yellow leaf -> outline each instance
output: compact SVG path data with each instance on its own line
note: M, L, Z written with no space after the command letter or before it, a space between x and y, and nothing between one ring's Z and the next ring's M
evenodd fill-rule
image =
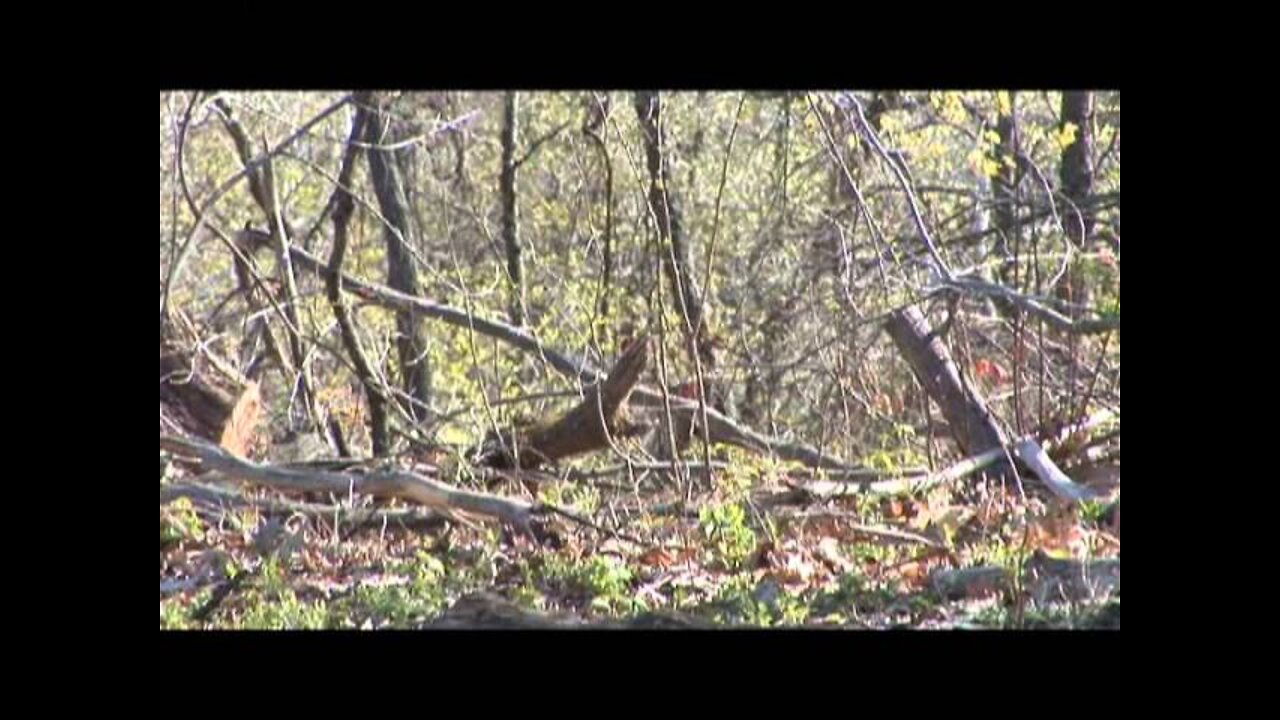
M1013 108L1012 96L1010 92L1006 91L999 91L996 96L997 102L998 114L1002 116L1007 116L1012 114Z
M1078 126L1073 123L1067 123L1058 131L1057 143L1060 149L1064 149L1075 143L1078 132Z

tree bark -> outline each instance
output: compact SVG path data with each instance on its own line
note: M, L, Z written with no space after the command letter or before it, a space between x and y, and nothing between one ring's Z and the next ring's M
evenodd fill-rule
M997 234L998 250L1003 259L999 274L1001 283L1010 288L1017 288L1017 277L1018 257L1021 251L1021 225L1017 220L1018 192L1021 176L1017 159L1020 148L1020 141L1016 116L1017 93L1010 92L1009 113L998 112L996 131L1000 138L992 157L999 167L991 182L994 206L991 219ZM1005 316L1017 311L1015 307L1001 299L995 299L996 305Z
M403 182L393 155L394 151L370 147L367 152L373 185L381 213L389 225L384 231L387 253L388 286L411 296L421 296L421 289L411 251L415 238L411 225ZM426 419L426 410L430 397L430 369L427 339L413 309L405 309L397 313L397 348L405 391L414 402L409 403L409 414L419 421ZM372 146L394 141L391 118L384 102L375 101L366 129L365 140Z
M611 290L614 264L612 235L613 231L613 170L611 160L603 134L609 111L608 96L598 101L593 93L588 98L587 116L582 130L585 135L592 140L600 155L605 172L604 182L605 218L605 225L601 241L602 255L602 274L598 294L597 317L606 323L609 318L609 297Z
M369 117L369 93L359 93L357 97L357 105L350 138L344 154L336 186L332 217L334 228L334 239L328 267L331 271L326 280L327 295L339 327L343 343L352 361L365 392L370 412L369 424L373 456L384 456L391 450L387 405L388 401L384 389L359 341L354 319L342 296L342 268L348 243L348 226L354 207L354 200L348 190L357 155L356 141L362 137Z
M501 135L502 163L500 175L501 229L506 257L506 269L510 287L509 316L513 325L522 326L526 323L525 287L524 283L522 253L518 235L519 228L518 207L516 193L516 178L518 167L516 156L518 129L517 111L518 107L518 97L516 91L509 91L504 95L503 122Z
M647 165L650 178L649 201L655 215L659 235L670 250L663 254L663 266L672 285L680 315L688 320L684 329L691 356L696 352L705 371L715 368L715 356L701 301L701 293L694 277L688 240L685 234L678 198L671 186L670 160L665 150L666 141L661 123L662 103L658 92L636 92L635 107L643 133Z
M923 314L917 307L912 306L895 313L886 321L886 330L895 344L933 400L939 405L955 440L965 455L976 455L990 449L1005 446L1009 438L996 422L976 388L964 383L948 350L933 332ZM1008 467L1005 461L996 466L998 471Z
M1063 149L1061 157L1060 178L1063 195L1068 199L1068 207L1062 217L1068 238L1079 248L1083 249L1094 228L1095 216L1086 201L1092 194L1094 185L1092 114L1094 101L1093 93L1088 91L1063 92L1060 117L1062 125L1071 124L1077 127L1075 141ZM1069 313L1073 319L1081 315L1081 306L1090 305L1089 288L1083 273L1073 263L1067 281L1061 288L1069 304Z

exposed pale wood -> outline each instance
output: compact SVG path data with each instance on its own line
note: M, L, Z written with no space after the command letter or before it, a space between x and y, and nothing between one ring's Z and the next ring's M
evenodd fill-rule
M417 473L390 470L354 473L286 469L242 460L211 444L200 441L160 435L160 448L176 454L200 459L204 467L222 472L232 480L255 483L283 490L345 494L354 492L379 497L398 497L430 507L456 510L501 520L527 532L532 532L530 523L535 511L534 506L521 500L455 488Z
M338 516L342 521L356 523L374 520L385 520L417 525L443 522L447 518L435 511L416 508L366 508L291 501L275 497L250 498L231 488L196 482L187 481L160 486L160 504L164 505L182 498L186 498L199 505L215 509L255 508L265 512L286 514L299 513L309 516L330 519Z
M235 373L211 369L231 367L199 341L196 330L178 312L169 319L162 319L160 335L160 397L161 432L173 432L176 427L184 433L217 443L239 455L245 455L252 444L260 415L261 399L257 383Z
M1052 492L1059 497L1077 502L1097 497L1097 493L1086 487L1075 483L1058 468L1039 443L1030 438L1016 443L1013 449L1018 458L1039 477Z
M831 497L864 494L897 494L921 492L961 479L1004 458L1006 447L997 447L960 461L937 473L907 478L879 480L839 480L793 481L789 483L792 487L820 497ZM1021 456L1025 454L1034 461L1027 464L1056 495L1073 500L1089 499L1097 495L1092 490L1071 481L1052 461L1034 438L1023 438L1008 448L1026 462ZM1049 448L1065 442L1070 442L1080 434L1098 427L1115 419L1112 413L1104 411L1092 416L1079 426L1048 440Z

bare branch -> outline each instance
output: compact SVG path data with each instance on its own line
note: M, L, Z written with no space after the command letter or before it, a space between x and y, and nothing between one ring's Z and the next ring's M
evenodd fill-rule
M283 490L310 492L326 492L344 495L353 492L379 497L400 498L438 509L456 510L501 520L531 534L531 519L536 512L534 506L524 501L460 489L412 472L386 470L358 473L287 469L243 460L212 444L197 440L161 435L160 448L179 455L198 458L206 468L221 472L236 481L256 483Z
M233 188L242 178L252 175L260 166L285 149L315 126L338 110L351 100L352 94L347 94L302 125L291 135L262 155L248 163L239 171L220 184L203 203L196 214L196 222L188 233L176 258L170 266L165 286L171 289L178 280L198 234L208 221L208 212L218 200ZM161 313L167 312L169 295L167 292L161 302Z
M1037 317L1042 319L1061 331L1074 334L1098 334L1120 329L1120 319L1106 317L1088 320L1082 319L1073 320L1049 307L1040 300L1031 296L1019 293L1002 285L989 282L973 276L957 276L948 281L943 281L943 285L969 294L1000 297L1026 310Z
M565 122L533 141L527 151L518 159L514 161L514 167L518 169L521 166L533 156L541 146L558 135L571 124L572 121L565 121Z

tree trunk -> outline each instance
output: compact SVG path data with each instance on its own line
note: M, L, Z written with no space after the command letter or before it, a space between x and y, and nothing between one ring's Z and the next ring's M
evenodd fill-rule
M394 151L370 147L368 153L372 181L381 213L389 225L384 231L387 253L388 285L410 296L421 296L421 289L411 251L415 240L409 217L408 206L403 182L393 155ZM425 419L430 393L430 371L427 340L415 312L410 310L397 312L397 348L405 391L414 402L409 403L411 416L420 421ZM366 127L365 141L372 146L394 142L398 133L391 132L391 118L384 105L375 104Z
M689 344L691 358L696 351L705 371L715 367L715 355L710 338L710 331L705 322L700 290L694 277L689 245L685 234L677 196L671 186L672 180L661 122L662 103L657 92L636 92L635 106L644 136L645 151L650 180L649 200L656 218L660 237L669 248L669 252L663 254L663 265L674 290L681 316L687 318L688 324L684 329Z
M342 296L342 267L347 249L349 222L354 209L354 199L348 190L357 156L356 141L362 137L369 118L368 106L371 93L357 93L357 105L349 143L344 153L338 179L335 185L332 219L334 227L334 241L329 263L330 274L326 281L326 291L340 330L341 337L364 388L370 412L369 425L373 455L379 457L388 454L391 449L388 418L388 399L379 378L375 375L372 364L359 341L354 318Z
M1060 119L1062 125L1071 124L1077 128L1075 142L1062 149L1060 175L1062 191L1068 202L1067 207L1061 215L1069 239L1080 249L1084 249L1096 220L1086 201L1092 194L1094 185L1092 116L1094 100L1093 93L1088 91L1063 92ZM1080 306L1089 304L1088 289L1083 273L1073 263L1067 282L1061 286L1061 292L1069 303L1069 314L1074 320L1081 315Z
M976 388L963 382L958 370L947 349L932 330L923 314L918 308L912 306L895 313L886 321L886 330L895 344L933 400L939 405L955 440L964 455L975 455L1007 444L1008 437L996 422ZM1007 467L1007 461L996 467Z
M1006 287L1018 289L1017 278L1018 257L1021 250L1020 236L1021 228L1017 218L1018 187L1021 176L1017 160L1020 142L1016 117L1016 93L1010 91L1008 113L998 111L996 131L1000 139L995 149L993 158L999 167L991 182L994 205L992 218L997 234L998 250L1003 259L1003 264L999 270L1000 280ZM1013 305L998 297L995 302L1000 311L1007 315L1017 310Z
M609 95L598 101L594 93L588 96L587 116L583 128L583 133L592 140L600 155L605 173L604 180L605 224L601 240L602 256L602 274L598 292L597 317L606 324L609 319L609 296L611 291L614 264L613 253L613 168L604 137L609 110Z
M504 97L503 125L501 134L502 162L500 178L501 224L511 296L509 306L509 316L513 325L522 326L526 324L525 293L522 258L518 235L518 208L516 198L516 176L518 168L515 155L518 132L517 110L518 100L516 91L508 91Z

